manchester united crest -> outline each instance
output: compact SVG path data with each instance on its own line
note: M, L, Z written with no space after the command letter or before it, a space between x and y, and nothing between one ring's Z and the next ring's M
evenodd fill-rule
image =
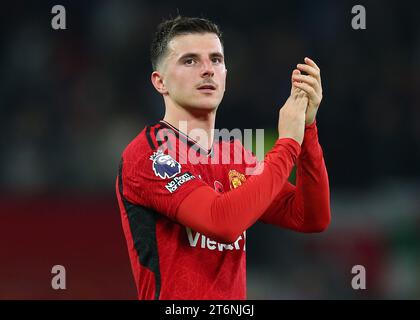
M235 189L240 186L242 185L242 183L246 181L245 175L238 172L239 171L234 170L230 170L229 173L230 189Z

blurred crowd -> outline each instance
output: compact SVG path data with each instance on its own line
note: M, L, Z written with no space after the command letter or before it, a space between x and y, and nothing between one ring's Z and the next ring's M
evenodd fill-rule
M414 8L408 9L403 2L367 3L367 29L356 31L351 28L351 3L331 1L302 1L276 5L267 1L257 4L245 3L240 8L219 2L207 8L194 1L186 1L182 7L166 1L65 1L61 3L66 8L67 30L53 30L50 25L52 2L14 2L1 12L0 101L0 114L2 133L0 186L2 190L27 191L105 191L113 183L120 154L126 144L147 124L161 119L164 109L163 101L150 84L149 45L157 24L165 18L178 15L201 15L214 20L223 29L228 73L227 90L219 111L216 125L220 128L263 128L275 130L278 109L288 97L291 69L306 56L313 57L321 67L324 91L324 98L318 118L320 134L333 187L358 188L372 185L384 179L405 178L414 179L420 176L420 126L416 123L420 116L419 77L420 29Z

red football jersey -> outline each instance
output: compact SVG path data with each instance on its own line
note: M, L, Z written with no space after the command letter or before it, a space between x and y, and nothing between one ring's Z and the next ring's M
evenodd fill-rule
M216 191L221 193L239 186L246 180L247 172L256 165L256 159L251 153L246 151L238 140L215 141L210 151L203 150L197 143L164 121L145 128L127 147L123 153L117 181L117 191L123 227L128 246L134 278L137 286L139 299L246 299L246 231L232 244L219 243L176 222L175 216L178 206L190 192L200 186L209 185Z
M193 221L206 221L211 224L215 216L229 224L221 227L225 232L226 228L235 230L235 225L231 225L238 217L238 224L257 220L280 227L307 233L324 231L330 222L329 183L322 150L318 142L316 122L305 127L305 135L300 154L300 145L292 139L279 139L264 160L268 167L268 171L252 172L262 168L252 154L246 150L238 140L221 141L216 138L210 151L202 150L198 143L189 138L166 122L161 122L145 128L128 146L123 153L116 187L123 227L127 242L132 268L140 299L246 299L246 270L245 266L246 236L245 231L231 244L220 243L177 222L177 215L184 219L186 213L190 215L196 205L201 208ZM243 188L218 197L217 206L206 209L199 202L200 196L209 197L209 186L217 192L222 193L241 186L251 173L262 175L250 178ZM295 161L297 165L296 187L285 180ZM204 226L200 226L203 233L214 232ZM228 199L241 201L242 197L244 202L236 204ZM203 202L208 204L208 198L202 198ZM217 210L215 213L201 210ZM207 190L204 194L198 190ZM197 196L191 198L190 193Z

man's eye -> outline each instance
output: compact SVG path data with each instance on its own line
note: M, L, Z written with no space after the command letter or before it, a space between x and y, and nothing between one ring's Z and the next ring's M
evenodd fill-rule
M188 60L187 58L184 62L184 64L189 65L193 65L195 63L194 59L190 58Z
M221 58L217 57L213 58L212 61L213 63L217 63L217 64L222 62Z

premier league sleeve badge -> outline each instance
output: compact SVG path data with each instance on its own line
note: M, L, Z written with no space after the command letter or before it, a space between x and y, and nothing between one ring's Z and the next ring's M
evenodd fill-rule
M174 177L181 172L181 165L174 159L170 155L164 154L161 150L157 150L159 151L153 153L153 155L149 159L153 161L152 166L155 175L163 179L173 178Z

